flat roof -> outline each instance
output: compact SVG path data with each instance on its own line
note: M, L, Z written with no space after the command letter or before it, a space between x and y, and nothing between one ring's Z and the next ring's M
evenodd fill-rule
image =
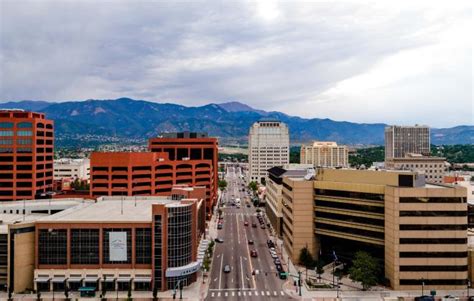
M30 200L12 201L0 202L0 208L3 209L12 208L16 208L19 206L29 208L34 208L47 206L51 205L60 206L71 206L76 205L82 202L91 202L91 199L79 198L62 198L60 199L46 199Z
M168 197L151 196L149 197L142 196L132 197L124 197L119 196L115 197L103 197L98 199L97 202L89 202L81 203L76 206L46 217L40 220L43 222L117 222L152 222L151 208L153 204L163 204L169 207L174 207L185 206L188 204L183 204L178 200L173 200Z
M6 214L1 213L0 216L0 234L4 234L8 233L8 225L34 222L43 218L47 216L43 214Z

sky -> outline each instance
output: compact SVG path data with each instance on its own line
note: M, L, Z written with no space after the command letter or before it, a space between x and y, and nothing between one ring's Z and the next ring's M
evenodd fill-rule
M437 127L474 124L473 85L473 18L471 1L264 1L99 1L44 1L4 0L0 2L0 102L22 100L62 101L127 97L158 102L171 102L189 106L238 101L256 108L309 118L327 118L357 122L400 124L425 124Z

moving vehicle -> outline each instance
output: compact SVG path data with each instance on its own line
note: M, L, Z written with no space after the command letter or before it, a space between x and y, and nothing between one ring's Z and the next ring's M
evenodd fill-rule
M223 229L223 224L218 224L217 229Z
M249 224L246 220L244 223L244 226L248 226Z
M267 244L269 248L274 247L274 244L272 240L267 240Z
M252 240L248 240L248 244L251 245L255 244L254 243L254 241Z
M230 273L231 269L230 265L225 265L223 269L223 272L226 273Z
M222 243L225 241L221 238L215 238L215 242Z
M257 257L258 255L257 256L257 251L255 250L251 250L250 253L251 257Z
M257 227L256 223L252 223L252 227L255 228Z

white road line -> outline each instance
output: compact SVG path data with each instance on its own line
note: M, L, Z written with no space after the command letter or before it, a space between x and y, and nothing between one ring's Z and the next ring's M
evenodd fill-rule
M235 292L232 292L232 296L235 296Z
M211 295L211 297L214 297L214 292L212 292Z
M280 292L283 297L284 295L286 294L282 291Z
M236 219L237 229L237 233L238 243L240 246L240 238L239 229L240 227L238 225L238 219L236 214Z
M222 273L222 269L224 254L222 254L220 267L219 278L219 289L221 289L221 285Z
M218 278L217 277L212 281L216 282Z
M245 295L246 297L246 292L245 291L242 292L244 297Z
M234 281L233 277L231 280L231 283L235 282Z
M275 290L274 292L274 296L277 296L277 292Z
M226 293L225 291L225 297L229 296L228 295L227 291Z
M261 291L261 295L264 296L265 296L265 292L263 291Z
M267 296L270 296L270 292L268 290L267 292Z
M243 275L244 273L242 261L242 257L240 256L241 273L242 282L242 286L244 286L241 288L245 289L244 279L244 275Z
M242 295L241 294L240 290L239 292L238 290L238 296Z
M253 292L255 293L255 296L258 296L258 291Z
M219 298L221 295L221 293L219 291L217 295Z

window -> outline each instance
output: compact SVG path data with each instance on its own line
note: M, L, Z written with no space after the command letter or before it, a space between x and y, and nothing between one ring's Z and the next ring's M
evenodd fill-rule
M32 139L17 139L17 144L22 145L31 145L32 143Z
M414 216L425 217L429 217L433 216L433 217L437 216L442 217L452 217L463 216L467 216L467 211L400 211L399 216L401 217Z
M99 229L71 229L71 264L99 264Z
M0 136L13 136L13 131L9 130L0 130Z
M0 122L0 128L13 128L13 123L11 122Z
M31 136L33 135L32 132L33 131L27 130L20 130L16 132L17 134L17 136Z
M67 230L63 229L39 229L39 237L38 256L39 264L52 265L56 264L61 265L67 264Z
M466 203L466 198L458 197L447 198L443 197L428 197L424 198L420 197L400 197L399 203L404 203Z
M438 225L432 224L424 224L420 225L399 225L399 229L403 231L409 231L411 230L416 231L420 230L421 231L425 230L434 231L438 231L459 230L467 230L467 224L442 224Z
M136 264L151 264L151 249L152 251L151 242L151 228L137 228L136 231L135 241L136 251Z
M467 252L400 252L400 258L467 258L468 255Z
M467 244L467 238L400 238L400 244Z
M17 128L30 128L32 127L32 123L30 122L20 122L17 124Z

